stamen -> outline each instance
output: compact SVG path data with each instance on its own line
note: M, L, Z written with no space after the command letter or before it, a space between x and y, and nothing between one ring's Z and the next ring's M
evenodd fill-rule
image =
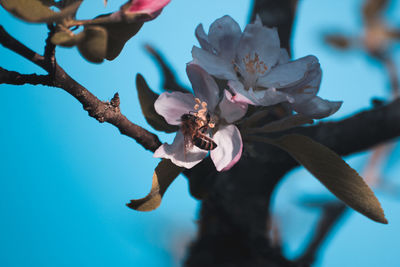
M254 59L251 59L251 58L250 54L247 54L242 60L246 68L246 71L251 74L253 74L258 73L262 75L266 72L268 68L264 62L262 60L261 62L259 56L256 52L254 55Z
M202 103L201 102L201 100L199 98L195 98L195 102L198 104Z
M198 105L200 104L195 104L194 106L194 110L198 110L200 106Z

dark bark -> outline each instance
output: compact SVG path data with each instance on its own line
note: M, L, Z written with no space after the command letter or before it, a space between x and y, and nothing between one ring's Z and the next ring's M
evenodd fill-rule
M41 56L30 49L8 34L2 26L0 26L0 43L5 47L24 57L30 61L46 70L49 75L38 75L34 74L26 75L20 74L16 72L6 70L2 68L0 70L0 83L14 84L19 85L27 83L36 85L40 84L60 88L66 91L80 102L85 110L88 111L89 115L100 122L107 122L117 127L121 133L134 139L146 149L154 151L162 144L156 135L133 123L126 118L121 112L119 106L119 97L117 92L110 102L100 100L88 90L68 75L55 61L54 52L55 47L47 39L45 51L45 56ZM50 33L52 28L50 27Z

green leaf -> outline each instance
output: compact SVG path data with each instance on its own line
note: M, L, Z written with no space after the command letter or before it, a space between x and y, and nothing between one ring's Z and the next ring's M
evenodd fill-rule
M154 104L158 97L158 94L155 93L150 89L142 75L137 74L136 79L136 84L138 95L139 101L141 106L142 112L147 122L155 129L159 131L163 131L168 133L175 132L180 128L177 126L171 125L166 122L164 118L155 111Z
M269 123L262 127L249 129L244 129L248 134L253 133L267 133L281 131L306 124L312 124L313 120L303 115L299 114L295 114L279 120L273 121Z
M143 22L129 23L125 21L116 22L110 18L110 14L106 14L97 17L93 20L95 21L99 20L103 22L96 24L103 27L107 30L108 35L107 44L108 44L106 56L105 58L109 60L113 60L119 55L123 48L126 42L131 38L139 31L143 24Z
M329 190L340 199L355 210L375 221L386 224L388 223L380 204L373 192L356 171L352 168L334 152L328 148L316 142L305 136L295 134L291 134L271 141L271 143L276 145L286 151L311 173Z
M107 31L103 27L97 26L86 26L83 32L84 36L82 40L78 44L78 48L83 57L90 61L94 63L101 63L104 59L106 54L107 48Z
M67 47L71 47L76 45L84 39L84 32L82 32L76 35L72 33L64 31L59 31L61 32L57 32L52 36L51 41L53 44L62 46Z
M83 1L79 1L72 4L63 9L59 12L55 12L48 7L49 1L39 0L0 0L0 4L9 12L21 19L30 22L42 23L57 22L61 20L66 17L74 15L76 11L79 7L82 2Z
M160 204L163 196L168 187L183 170L184 168L175 165L168 159L163 159L158 165L155 170L153 177L152 185L150 193L145 197L140 199L134 200L127 204L127 206L135 210L140 211L150 211L156 209Z

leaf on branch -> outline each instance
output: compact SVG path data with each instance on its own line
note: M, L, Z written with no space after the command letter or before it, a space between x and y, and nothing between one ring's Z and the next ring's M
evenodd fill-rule
M150 193L145 197L140 199L134 200L127 204L128 207L138 211L150 211L158 208L161 202L163 196L168 187L183 170L184 168L175 165L168 159L163 159L157 166L153 175L152 187Z
M271 143L276 145L286 151L292 156L312 174L329 190L337 197L355 210L375 221L386 224L388 223L380 204L374 193L354 169L353 169L333 151L305 136L295 134L291 134L271 141Z
M76 35L70 32L62 31L58 31L60 32L57 32L52 36L51 41L54 45L58 45L66 47L72 47L76 45L84 39L85 32L82 32Z
M163 131L168 133L175 132L180 128L177 126L168 124L162 116L157 113L154 107L154 102L158 99L158 94L154 93L149 87L142 75L137 74L136 79L136 84L138 95L139 101L141 106L142 112L147 122L155 129L159 131Z
M134 23L118 22L113 23L105 23L100 25L105 28L108 34L107 43L107 48L106 59L111 60L115 59L121 52L126 42L134 36L139 31L143 24L143 22Z
M271 122L262 127L250 129L245 129L246 133L250 134L251 133L265 133L276 132L285 130L306 124L311 124L313 123L313 119L311 119L303 115L299 114L295 114L282 119Z
M78 49L84 58L85 57L88 61L95 63L101 63L104 59L106 55L107 47L107 31L103 27L97 26L86 26L82 34L84 34L82 40L78 44Z
M82 2L83 1L79 1L74 3L61 10L60 12L56 12L50 9L48 5L52 2L49 1L41 0L0 0L0 4L9 12L15 16L19 18L28 22L43 23L58 22L66 17L73 16L76 12Z

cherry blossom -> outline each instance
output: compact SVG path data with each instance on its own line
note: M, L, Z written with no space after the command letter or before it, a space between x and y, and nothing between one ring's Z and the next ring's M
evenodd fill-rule
M286 103L297 112L312 118L323 118L335 113L340 107L342 103L325 100L317 96L321 80L321 69L317 57L310 55L290 62L288 52L280 46L280 42L276 28L263 27L259 18L252 24L248 24L242 33L239 24L229 16L223 16L210 25L208 36L205 32L201 23L196 29L195 33L201 48L194 46L192 50L193 63L199 65L212 75L220 79L228 80L229 87L235 94L235 101L256 105L268 106L280 103Z
M156 111L165 118L168 123L172 125L181 125L181 115L197 113L196 116L205 116L208 114L215 125L212 125L213 134L208 136L217 144L216 148L211 151L204 150L194 145L187 147L185 145L185 137L181 130L178 131L172 144L163 143L154 153L154 157L170 159L175 165L187 168L191 168L203 160L207 156L208 152L218 171L224 171L228 170L238 162L242 153L243 145L241 135L238 128L232 123L238 120L244 116L247 110L247 104L233 102L231 94L226 90L223 92L220 91L214 79L200 67L194 64L188 64L187 69L188 76L193 88L194 94L178 92L166 92L160 95L154 105Z

